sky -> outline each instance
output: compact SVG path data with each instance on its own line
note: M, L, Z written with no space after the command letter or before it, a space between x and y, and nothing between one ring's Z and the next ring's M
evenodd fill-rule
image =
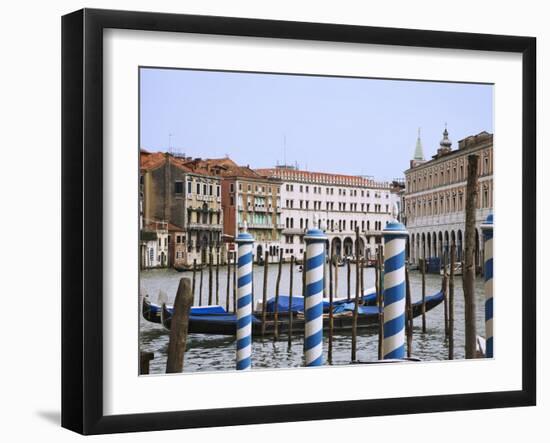
M267 74L171 69L142 68L140 74L140 147L149 151L176 151L193 157L212 158L229 156L239 164L257 168L273 167L277 164L298 164L299 168L312 171L371 176L378 180L402 178L414 153L419 127L426 159L436 152L446 123L454 150L459 140L482 131L493 132L493 85L478 84Z

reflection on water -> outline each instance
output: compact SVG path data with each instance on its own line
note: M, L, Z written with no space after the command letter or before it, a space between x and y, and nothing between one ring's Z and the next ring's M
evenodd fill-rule
M184 371L235 370L235 337L197 334L189 334L187 343L188 348L185 354ZM444 336L444 316L443 303L427 313L427 330L424 335L421 331L421 318L417 317L414 323L413 356L425 360L445 360L448 355L448 344ZM303 366L303 341L299 336L293 337L292 346L288 347L287 339L285 335L275 344L272 339L253 340L253 368L283 368ZM166 362L169 333L160 325L149 322L140 317L140 339L141 351L155 352L155 358L151 361L150 373L164 373ZM169 304L173 301L181 277L193 277L191 272L180 273L170 269L141 271L140 282L142 294L147 294L154 303L157 298L160 289L168 295ZM455 284L455 358L464 358L464 302L461 277L456 276ZM359 361L371 361L377 359L378 338L375 329L359 334L357 347ZM333 349L333 364L345 365L350 363L351 351L351 335L339 335L334 338ZM479 335L484 335L484 305L483 280L479 277L476 281L477 311L477 330ZM413 270L410 274L411 294L413 302L421 299L421 274ZM219 271L219 289L220 305L226 306L227 269L221 267ZM441 289L441 277L436 275L426 275L426 295L432 295ZM261 300L264 268L255 266L254 273L255 290L254 299ZM347 268L338 268L338 296L347 296ZM269 266L268 298L274 296L277 267L273 265ZM288 294L290 264L284 264L280 289L281 294ZM364 288L374 287L374 269L366 268L364 274ZM301 294L301 274L295 266L293 294ZM208 271L204 270L202 301L208 298ZM351 293L355 294L355 267L351 264ZM199 276L197 272L196 281L195 304L199 304ZM232 279L230 278L230 308L232 310ZM325 333L324 350L326 360L328 340ZM213 296L215 300L215 276L213 276Z

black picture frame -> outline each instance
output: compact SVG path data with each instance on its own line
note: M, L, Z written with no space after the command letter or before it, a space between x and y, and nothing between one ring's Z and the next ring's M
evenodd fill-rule
M536 75L536 38L526 37L386 28L192 15L83 9L64 16L62 20L62 426L83 434L94 434L296 421L524 406L536 405ZM102 234L103 156L103 97L103 31L108 28L310 40L437 48L447 48L518 53L522 55L523 74L522 121L523 196L522 219L522 385L522 390L466 394L248 407L106 416L103 412L102 268L103 264Z

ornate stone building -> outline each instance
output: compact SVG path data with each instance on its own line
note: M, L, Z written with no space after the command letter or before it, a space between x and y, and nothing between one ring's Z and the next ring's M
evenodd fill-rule
M305 171L289 166L279 166L275 168L255 170L259 174L281 181L282 223L282 245L284 258L288 259L293 255L300 258L303 253L305 246L303 239L306 230L312 225L314 214L316 214L327 234L331 251L340 256L355 256L355 229L359 228L361 234L359 249L366 256L373 254L376 246L381 240L381 231L390 219L393 205L398 199L390 183L376 182L372 179L357 176Z
M166 260L162 266L190 266L195 258L199 264L206 262L208 249L221 247L221 237L223 222L221 199L221 183L220 178L199 167L188 165L189 159L176 157L167 153L151 153L141 150L140 157L140 226L142 230L142 237L148 238L152 235L145 233L153 226L164 224L169 232L167 239L169 246ZM146 259L141 263L148 263Z
M493 208L493 135L485 131L458 141L458 149L453 150L446 127L437 153L428 162L424 158L422 145L419 134L414 156L410 163L410 168L405 171L404 220L410 235L409 250L411 262L416 263L422 256L443 258L444 251L448 251L452 241L457 245L457 260L463 257L465 218L465 198L468 156L472 154L478 155L478 166L479 178L476 207L476 264L480 266L482 259L482 238L480 226Z
M248 229L255 239L255 248L254 253L255 259L264 258L265 252L268 251L270 261L276 261L279 253L281 233L283 226L281 220L281 185L279 180L266 177L245 166L240 166L228 158L221 159L196 159L185 164L189 167L198 166L221 179L221 189L223 212L223 232L228 249L232 252L236 251L236 246L233 241L246 220Z

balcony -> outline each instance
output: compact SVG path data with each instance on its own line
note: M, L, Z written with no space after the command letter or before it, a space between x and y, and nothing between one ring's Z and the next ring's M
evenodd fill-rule
M252 223L248 223L248 228L251 229L273 229L274 227L274 225L270 223L271 224L262 224ZM244 228L244 224L241 222L238 223L239 228Z
M197 201L212 202L218 201L217 198L219 198L214 196L208 195L196 195L196 197Z
M188 223L187 225L187 229L192 230L204 230L217 231L221 231L222 229L222 225L220 224L197 223L196 223Z
M363 231L360 233L366 236L376 236L381 235L381 231L375 230L365 230L367 231Z
M305 233L305 231L304 229L296 228L284 228L283 226L282 230L283 228L282 234L295 235L300 235Z

